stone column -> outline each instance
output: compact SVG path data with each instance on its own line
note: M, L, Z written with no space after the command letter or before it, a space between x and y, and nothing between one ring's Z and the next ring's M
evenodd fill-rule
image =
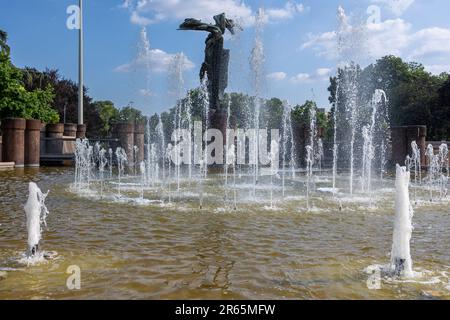
M226 134L227 130L227 112L224 110L216 110L210 109L209 112L209 128L207 129L215 129L219 130L222 134L223 144L225 146L227 142L227 138ZM209 166L209 167L218 169L223 168L223 165L211 165L213 166ZM226 154L226 150L224 150L223 155L225 156ZM223 162L224 163L225 163L225 159L224 157Z
M75 124L70 123L68 124L64 124L64 131L63 154L74 154L76 149L75 139L77 135L77 125Z
M62 154L63 152L63 142L64 124L60 123L56 124L47 124L46 129L46 137L49 138L53 138L56 140L47 140L46 147L46 153L49 154Z
M136 165L139 165L143 160L144 162L144 157L145 149L144 151L145 137L145 125L142 123L137 123L136 125L135 123L134 134L134 145L138 147L139 149L137 155L137 159L135 159Z
M412 154L411 143L415 140L420 150L421 156L421 164L425 164L426 159L425 155L426 151L426 145L427 127L425 126L409 126L406 128L407 150L407 154L411 155Z
M42 124L40 120L26 120L25 141L25 166L30 167L40 167L40 133Z
M17 118L10 118L2 120L3 141L3 155L2 160L5 162L14 162L16 167L24 167L25 149L25 136L26 120Z
M46 125L45 123L41 123L40 136L40 153L42 154L46 154L46 139L45 141L46 135Z
M0 162L2 162L2 137L0 134Z
M317 130L317 137L321 139L323 139L325 136L325 129L321 127L318 127Z
M119 146L124 149L127 155L128 162L127 163L128 166L133 166L134 162L133 150L134 144L134 123L117 123L114 129L114 133L115 137L119 140Z
M69 137L75 138L77 135L77 125L75 124L70 123L68 124L64 124L64 136Z
M86 137L86 125L77 125L77 129L76 136L77 139L85 139Z
M407 136L406 132L408 127L402 126L397 127L391 127L392 151L392 164L395 165L395 164L404 165L408 151L407 140Z
M305 146L305 138L304 138L307 134L307 130L296 122L292 122L292 132L296 150L295 159L295 163L299 166L304 166L305 159L304 158L306 144Z

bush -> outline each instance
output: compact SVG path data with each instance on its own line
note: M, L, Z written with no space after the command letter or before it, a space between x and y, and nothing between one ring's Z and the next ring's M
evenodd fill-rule
M47 123L55 123L59 121L59 115L51 106L54 97L53 90L51 86L46 87L44 91L40 89L32 91L26 90L22 81L23 75L21 71L12 65L8 54L4 52L0 52L0 119L11 117L30 119L37 119Z

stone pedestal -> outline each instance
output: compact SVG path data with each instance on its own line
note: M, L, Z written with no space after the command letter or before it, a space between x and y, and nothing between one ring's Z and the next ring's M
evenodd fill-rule
M427 126L401 126L397 127L391 127L392 151L392 161L394 165L397 164L404 165L407 155L412 155L411 144L415 140L421 152L421 163L424 164L425 162L426 142Z
M41 122L40 135L40 151L41 155L46 154L46 139L45 141L46 135L46 124L42 123Z
M427 127L425 126L408 126L406 130L407 148L407 154L411 155L412 153L411 143L415 140L420 150L421 156L421 163L424 164L426 159L425 155L426 151L426 147Z
M25 136L26 120L24 119L12 118L2 120L3 144L2 150L3 154L2 160L6 162L14 162L16 167L23 167L25 158Z
M64 128L64 124L60 123L56 124L48 124L46 127L46 137L49 138L53 138L46 141L46 153L49 154L62 154L63 152L63 140Z
M127 161L128 166L132 166L134 163L133 149L134 145L134 123L117 123L114 128L114 135L119 141L118 146L124 149L127 155L128 163Z
M40 133L42 124L40 120L26 120L25 141L25 166L30 167L39 167L40 163Z
M226 141L227 135L226 137L227 127L227 112L225 111L211 111L209 118L210 123L209 128L213 129L217 129L220 130L223 136L223 141L224 145L226 145Z
M86 125L77 125L76 138L79 139L85 139L86 137Z
M317 130L317 137L321 139L323 139L325 136L325 129L321 127L318 127Z
M77 135L77 126L76 124L68 123L69 124L64 124L64 134L62 134L66 137L71 137L75 138Z
M406 127L403 126L399 127L391 127L392 153L392 163L393 165L397 164L404 165L406 157L408 151L406 135Z
M139 149L137 154L137 158L135 159L136 165L139 165L144 159L145 149L144 151L145 139L145 125L140 123L141 124L135 124L134 133L134 145L138 147Z

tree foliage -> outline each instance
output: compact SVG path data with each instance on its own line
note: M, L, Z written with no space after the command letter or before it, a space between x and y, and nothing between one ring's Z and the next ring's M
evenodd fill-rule
M0 52L0 118L15 117L29 119L38 119L46 123L54 123L59 121L59 116L51 106L54 96L53 88L49 86L33 90L27 90L23 82L23 75L22 71L13 66L11 62L8 54L4 52Z
M449 129L450 125L449 106L442 98L443 92L448 91L448 74L434 75L426 71L423 65L415 62L408 63L396 56L386 56L363 69L358 66L354 66L358 85L357 92L358 108L365 108L377 88L385 91L388 98L390 126L417 125L426 125L428 129L428 139L433 140L450 139ZM337 95L338 82L343 82L351 67L344 69L339 69L337 77L331 78L329 90L330 94L329 99L333 106L332 113L337 109L341 112L345 102L346 96L342 89ZM360 113L364 115L364 110Z

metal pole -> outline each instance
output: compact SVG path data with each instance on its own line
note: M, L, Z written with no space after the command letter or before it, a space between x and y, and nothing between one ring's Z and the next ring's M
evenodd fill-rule
M83 78L83 67L84 63L83 50L83 0L79 0L80 18L79 16L80 21L79 38L79 79L78 102L78 123L79 125L83 125L83 99L84 95L83 90L84 83Z

